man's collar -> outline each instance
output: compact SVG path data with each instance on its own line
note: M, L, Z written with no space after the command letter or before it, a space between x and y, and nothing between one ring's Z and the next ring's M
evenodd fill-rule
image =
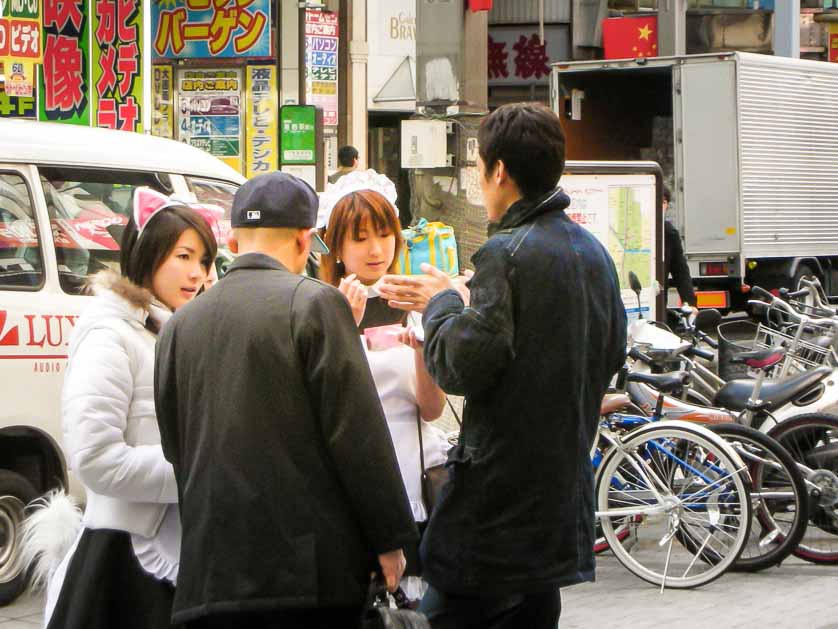
M570 205L571 200L561 187L559 187L534 200L522 198L512 204L501 219L498 229L509 229L517 227L548 211L557 210L563 210Z
M273 257L263 253L252 252L243 254L237 257L228 268L226 274L242 269L260 269L281 270L290 272L283 264Z

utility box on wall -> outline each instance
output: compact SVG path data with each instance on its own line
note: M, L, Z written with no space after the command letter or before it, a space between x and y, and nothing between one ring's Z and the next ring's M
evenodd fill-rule
M406 120L401 122L401 163L403 168L443 168L447 166L447 147L446 124L443 120Z

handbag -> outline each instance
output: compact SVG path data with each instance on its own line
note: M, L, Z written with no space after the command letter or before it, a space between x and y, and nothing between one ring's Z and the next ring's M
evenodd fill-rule
M425 465L422 429L422 418L417 414L417 425L419 437L419 446L421 473L421 486L422 498L429 518L439 500L443 487L448 480L448 472L446 464L438 464L426 469ZM449 398L446 397L446 401L459 427L462 428L462 423Z
M373 574L368 594L363 610L361 624L362 629L431 629L425 616L409 608L409 601L400 586L394 594L389 594L377 576ZM390 601L391 595L397 607L391 608Z
M453 228L441 222L429 222L424 218L419 220L417 224L401 231L406 246L400 251L398 265L399 273L406 275L412 275L421 274L421 263L429 263L454 278L459 272L457 246Z

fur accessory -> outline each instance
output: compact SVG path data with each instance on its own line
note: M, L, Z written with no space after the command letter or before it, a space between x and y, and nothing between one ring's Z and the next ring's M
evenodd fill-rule
M395 210L397 217L399 212L396 206L397 193L395 185L386 175L378 173L372 168L365 171L352 171L343 176L334 184L329 184L324 192L320 194L317 227L327 227L333 208L342 197L361 190L371 190L377 192L386 198Z
M45 586L73 544L82 526L82 512L75 498L60 489L56 489L34 501L30 506L34 508L31 514L24 521L22 527L22 562L30 571L32 589L39 590Z

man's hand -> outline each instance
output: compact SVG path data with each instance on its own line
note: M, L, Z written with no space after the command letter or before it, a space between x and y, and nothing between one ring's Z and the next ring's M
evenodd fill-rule
M406 566L406 561L402 548L379 555L378 558L381 569L388 591L395 592L398 587Z
M387 275L383 277L378 287L378 291L382 298L386 299L391 307L404 310L423 312L431 299L437 294L448 289L457 288L449 276L430 264L424 263L420 267L425 275Z
M338 289L347 299L350 305L356 325L360 325L364 315L367 299L367 289L356 277L354 273L350 275L341 279Z
M471 279L474 274L474 272L470 270L464 270L463 274L459 275L452 280L454 287L460 294L466 306L470 305L470 291L466 284Z

